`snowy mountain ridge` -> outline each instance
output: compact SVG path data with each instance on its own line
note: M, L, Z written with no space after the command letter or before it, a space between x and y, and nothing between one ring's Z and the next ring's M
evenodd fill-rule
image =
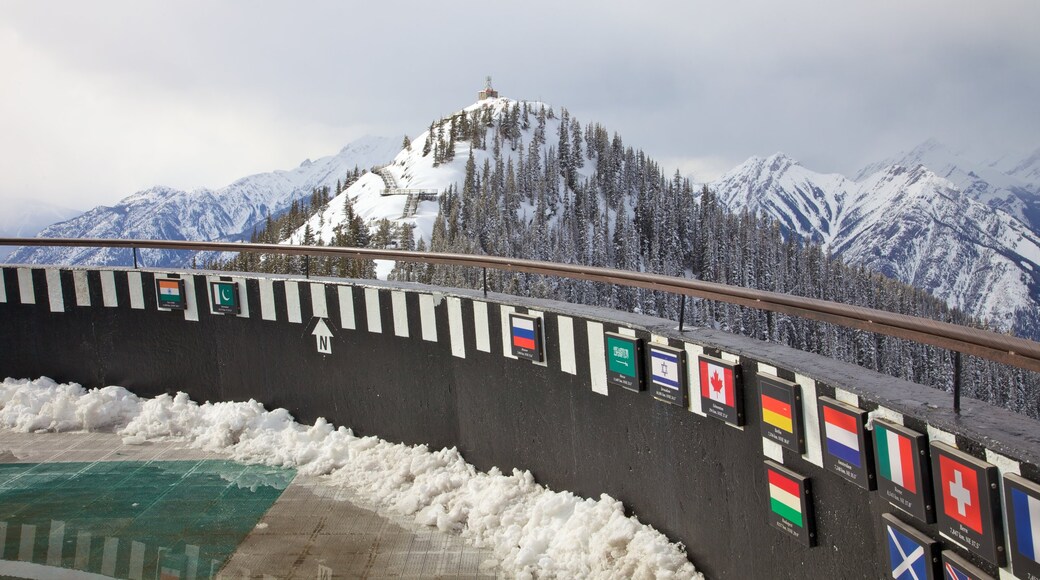
M131 194L112 207L99 206L78 217L51 225L39 233L37 237L104 238L225 241L237 241L248 238L253 228L262 223L268 215L276 215L285 210L295 201L310 195L314 187L333 186L356 166L363 168L389 160L399 149L400 139L376 137L363 137L346 146L337 154L313 161L307 160L296 168L252 175L219 189L198 188L189 192L164 186L157 186ZM96 248L20 248L8 258L13 263L104 265L128 265L132 260L127 250ZM141 250L142 262L151 267L180 267L190 263L193 253L161 250Z
M848 263L866 266L893 278L928 291L956 307L1005 329L1035 325L1040 297L1040 237L1019 219L980 201L921 163L907 167L899 164L873 166L852 181L840 175L814 173L784 155L777 154L767 158L753 158L709 185L731 210L764 213L778 220L787 231L819 242Z

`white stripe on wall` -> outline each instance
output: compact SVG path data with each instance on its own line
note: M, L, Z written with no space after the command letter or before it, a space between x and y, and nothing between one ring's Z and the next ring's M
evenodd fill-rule
M608 395L608 389L606 377L606 367L603 323L587 321L587 334L589 353L590 372L591 380L591 387L594 392L604 395Z
M105 307L117 307L118 305L117 292L116 294L114 271L106 271L99 272L102 289L103 303Z
M703 347L699 345L689 343L685 343L684 347L687 353L688 365L688 379L689 391L688 398L690 411L703 417L707 416L702 407L699 362L699 358L704 352Z
M849 391L839 388L835 388L835 399L839 401L855 407L859 407L859 397L855 394Z
M322 318L328 318L328 313L326 296L325 285L320 283L311 283L310 288L312 307L312 316Z
M546 338L546 327L544 313L539 311L529 309L527 313L528 316L532 316L541 319L540 327L541 327L539 340L541 339L543 356L543 361L532 363L540 366L547 367L550 359L549 351Z
M821 436L819 428L819 417L816 382L812 379L796 373L795 380L801 387L803 410L806 452L802 457L815 465L822 467L823 463Z
M186 275L182 278L185 284L186 302L186 308L184 314L185 321L192 321L197 322L199 319L199 312L197 299L195 289L195 275Z
M5 274L4 276L5 269L0 268L0 303L6 303L7 301L6 285L5 280Z
M379 297L379 291L375 288L365 288L365 296L367 324L369 332L378 333L382 333Z
M352 287L341 285L337 287L340 315L340 324L342 329L356 329L356 325L353 298Z
M576 356L575 351L573 318L567 316L557 315L557 320L560 349L560 357L561 371L574 375L577 374Z
M514 306L500 305L500 315L503 355L509 358L516 359L517 357L511 353L511 331L509 314L515 312Z
M466 358L464 334L464 328L461 299L456 297L449 297L447 301L449 328L451 347L453 356L460 358Z
M618 334L625 336L636 337L637 335L635 330L630 328L622 327L618 327Z
M783 464L783 448L780 444L762 436L763 454L764 456L777 462L778 463Z
M141 273L136 271L127 272L127 278L130 300L131 309L145 309L144 303L142 279Z
M301 323L302 319L299 292L299 284L295 281L285 281L284 284L287 315L287 320L292 323Z
M277 321L277 312L274 291L274 280L265 278L258 279L260 297L261 315L262 320L273 321Z
M46 269L46 277L50 312L65 312L64 299L60 271L55 269Z
M21 302L23 304L35 304L34 287L31 269L25 268L18 268L17 272L18 276L19 289Z
M403 291L396 291L391 291L394 331L395 335L401 337L409 337L406 297Z
M936 441L948 444L952 447L958 448L955 435L952 433L933 426L930 423L927 427L929 441Z
M491 352L489 320L488 313L488 304L485 302L473 300L474 314L474 326L476 346L477 350L490 353Z
M438 340L436 321L436 313L434 299L433 295L425 294L418 294L420 313L420 317L423 340L434 342Z
M91 306L90 294L89 290L88 275L87 271L81 270L73 271L73 276L77 306L87 307Z

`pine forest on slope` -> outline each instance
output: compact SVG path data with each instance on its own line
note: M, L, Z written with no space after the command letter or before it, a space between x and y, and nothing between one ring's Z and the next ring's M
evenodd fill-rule
M387 195L387 181L376 172L364 172L330 200L328 191L316 190L309 206L253 235L255 241L381 247L498 255L646 271L813 297L975 326L983 324L928 293L882 275L861 264L852 266L834 255L842 225L854 233L869 229L862 207L832 203L801 214L797 221L785 221L767 208L736 202L725 180L699 189L677 173L669 178L655 162L597 124L580 125L564 108L558 113L543 104L490 98L435 122L412 142L406 138L401 152L378 173L389 173L397 187L439 190L438 200L419 202L414 212L406 212L406 196ZM696 301L686 310L687 324L715 327L837 358L906 379L948 390L952 382L952 355L947 351L855 330L706 301ZM675 319L678 314L678 297L656 292L520 274L495 273L490 280L492 290L610 307ZM968 357L961 372L967 395L1040 418L1040 376ZM807 199L833 197L836 183L864 199L882 183L897 183L886 203L915 197L915 187L957 199L957 191L925 169L892 166L862 187L834 175L828 189L814 184ZM387 273L393 279L457 286L476 286L475 274L459 268L405 264ZM216 266L228 269L303 273L302 259L241 255ZM309 265L312 274L340 276L371 275L378 267L365 261L314 259ZM997 225L1027 238L1028 228L1019 229L1000 211ZM986 206L960 197L958 207L976 211ZM767 161L784 168L798 167L781 155Z

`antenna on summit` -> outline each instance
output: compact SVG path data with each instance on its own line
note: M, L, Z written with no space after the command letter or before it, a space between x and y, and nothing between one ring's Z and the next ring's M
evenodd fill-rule
M478 100L481 100L493 98L498 98L498 93L492 86L492 78L490 75L486 77L486 84L485 89L478 92Z

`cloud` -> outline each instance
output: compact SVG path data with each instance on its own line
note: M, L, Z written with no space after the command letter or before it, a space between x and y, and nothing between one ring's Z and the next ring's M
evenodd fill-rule
M407 0L388 3L212 1L146 3L118 0L43 3L11 0L0 6L4 78L20 90L0 95L1 196L16 188L46 195L110 200L155 183L216 186L248 173L293 165L303 158L332 153L361 133L417 135L434 119L470 104L488 73L503 95L565 105L581 122L597 121L623 136L625 143L700 174L718 172L721 164L784 150L814 170L850 172L934 136L956 148L969 146L1024 153L1039 146L1040 42L1033 29L1040 18L1040 1L931 0L822 3L815 0L721 2L648 0L636 3L613 0L508 4L461 0L435 3Z

